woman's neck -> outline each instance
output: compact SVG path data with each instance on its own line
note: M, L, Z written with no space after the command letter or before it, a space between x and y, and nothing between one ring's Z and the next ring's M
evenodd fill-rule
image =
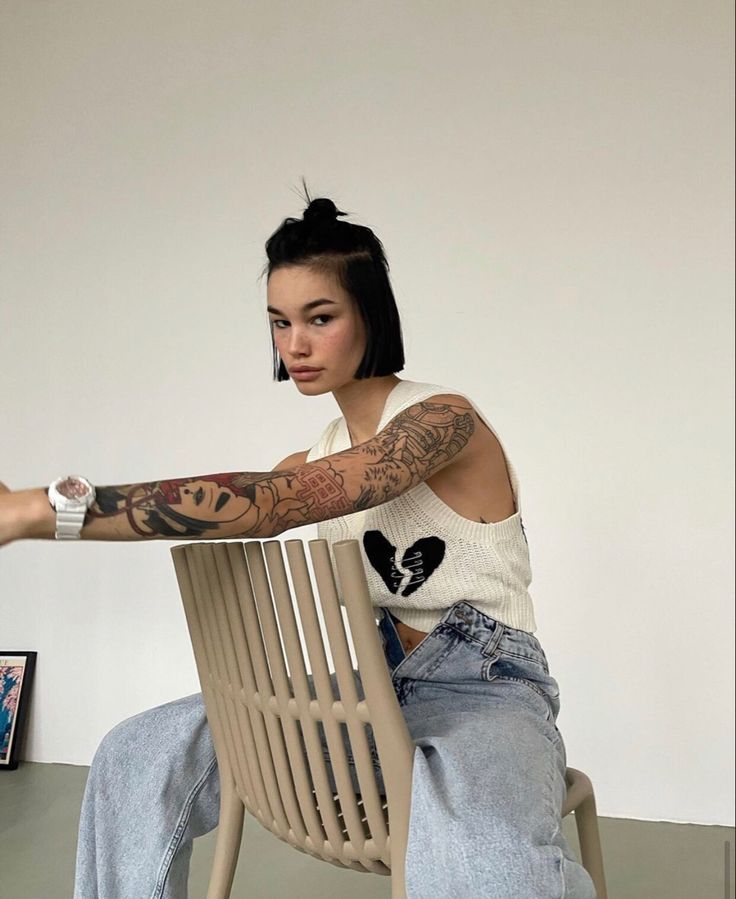
M345 419L352 447L375 436L389 394L402 379L392 375L352 381L332 393Z

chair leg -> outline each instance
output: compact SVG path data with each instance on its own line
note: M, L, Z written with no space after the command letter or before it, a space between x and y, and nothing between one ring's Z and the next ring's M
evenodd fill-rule
M602 851L600 839L596 807L594 795L590 794L575 809L574 814L580 847L582 865L591 877L595 886L597 899L607 899L607 890L605 882Z
M406 858L408 846L411 793L411 784L403 784L404 796L400 793L395 799L395 805L389 805L390 818L388 823L389 829L391 880L391 899L407 899L406 886Z
M401 872L395 871L392 867L391 880L391 899L407 899L404 870L402 866Z
M222 784L219 820L212 871L210 877L206 899L229 899L241 845L245 809L233 786Z

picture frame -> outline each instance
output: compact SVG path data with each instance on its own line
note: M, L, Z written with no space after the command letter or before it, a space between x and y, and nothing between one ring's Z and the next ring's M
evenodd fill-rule
M0 651L0 771L17 769L24 738L37 655L36 651Z

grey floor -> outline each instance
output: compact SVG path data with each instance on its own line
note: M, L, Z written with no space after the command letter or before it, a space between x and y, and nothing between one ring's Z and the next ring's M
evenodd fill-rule
M88 767L25 762L16 771L0 771L0 899L69 899L72 895L78 818ZM729 899L734 897L733 872L734 829L729 828L603 818L599 820L610 899ZM243 843L231 899L345 899L390 899L390 878L342 870L293 850L246 815ZM190 899L204 899L216 836L216 831L194 841L190 881ZM577 853L578 849L573 816L564 819L564 832Z

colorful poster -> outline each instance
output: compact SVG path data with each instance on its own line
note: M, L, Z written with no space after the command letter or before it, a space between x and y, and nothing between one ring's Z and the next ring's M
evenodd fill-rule
M10 764L11 747L16 736L16 730L19 719L19 702L28 660L26 656L0 656L0 765L6 765Z

